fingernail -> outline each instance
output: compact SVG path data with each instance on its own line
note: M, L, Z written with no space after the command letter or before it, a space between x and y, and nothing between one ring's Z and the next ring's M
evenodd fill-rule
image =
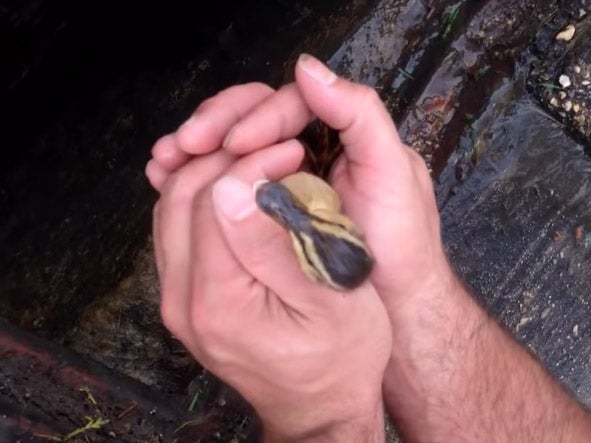
M212 196L214 204L227 218L233 221L240 221L246 218L256 211L256 205L253 192L252 187L241 181L231 176L225 176L215 183L212 190Z
M301 54L297 62L300 67L309 75L318 81L326 85L329 85L335 82L338 76L330 70L320 61L314 57L310 55L306 54Z

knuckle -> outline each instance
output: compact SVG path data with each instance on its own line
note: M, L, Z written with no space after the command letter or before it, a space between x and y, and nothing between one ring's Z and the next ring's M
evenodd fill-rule
M358 95L359 93L359 100L364 109L378 105L382 104L381 98L375 89L366 85L360 85Z
M275 89L268 85L262 82L252 82L245 85L243 86L245 87L254 88L258 89L261 93L271 93L275 91Z
M160 153L160 151L164 149L165 144L170 140L171 136L170 134L166 134L166 135L160 137L153 145L151 150L151 154L153 157L157 157Z
M268 85L262 82L252 82L243 84L231 86L219 92L215 97L223 97L234 98L235 95L247 90L261 94L267 94L271 93L275 90Z
M242 92L246 90L250 90L250 92L254 92L260 95L265 95L274 92L273 88L266 84L261 82L252 82L246 84L231 86L219 92L215 95L204 100L197 108L195 112L200 113L207 112L218 107L222 107L230 101L235 100L236 97L240 97Z
M219 99L219 94L212 97L210 97L206 99L202 102L200 103L195 112L196 113L202 113L216 107L216 105Z

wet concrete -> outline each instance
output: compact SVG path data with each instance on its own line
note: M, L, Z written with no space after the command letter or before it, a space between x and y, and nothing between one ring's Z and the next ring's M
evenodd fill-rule
M10 152L0 177L2 263L0 313L9 320L57 340L74 350L177 399L186 413L179 414L176 441L231 441L256 441L257 421L234 393L197 365L162 327L158 315L158 288L149 239L150 208L154 198L142 176L142 167L154 138L174 128L199 101L229 84L258 79L276 85L289 80L296 55L303 50L317 54L344 76L374 86L384 98L406 141L425 157L434 174L446 246L455 267L480 300L584 403L591 406L591 311L590 302L591 214L586 207L590 189L588 61L590 4L584 0L553 2L501 0L448 2L411 0L289 3L270 1L264 13L254 12L246 4L232 12L221 8L207 19L191 16L199 25L174 27L168 46L149 34L161 13L155 10L135 38L127 40L121 30L134 11L123 11L105 48L90 38L101 50L95 59L90 54L82 66L65 68L72 49L82 50L89 40L74 46L61 31L64 22L80 20L78 9L51 9L40 35L54 52L25 52L17 64L33 72L32 80L20 70L10 71L4 101L14 108L7 133L19 148ZM62 62L49 78L57 87L45 97L42 73L56 52ZM31 1L20 25L28 28L45 3ZM570 23L577 28L572 41L556 41L556 35ZM101 67L99 74L85 76L85 69ZM561 75L568 75L570 85L561 84ZM163 17L175 16L174 4ZM82 36L101 33L95 27ZM133 60L124 62L127 53L135 53ZM37 108L38 96L47 98ZM139 35L148 38L145 48Z
M496 116L493 125L481 129L475 121L476 131L484 129L480 136L487 138L485 152L462 185L446 195L447 183L442 182L438 187L445 243L452 262L478 298L524 343L545 362L549 369L584 403L591 406L591 301L589 277L591 270L591 212L588 207L591 189L591 160L584 154L584 148L565 135L562 126L540 111L530 99L524 97ZM443 174L455 175L455 159ZM474 149L470 141L464 147Z

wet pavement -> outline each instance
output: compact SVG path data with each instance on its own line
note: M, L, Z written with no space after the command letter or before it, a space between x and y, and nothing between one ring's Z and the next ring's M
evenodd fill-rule
M446 248L457 271L491 312L548 367L581 402L591 407L591 193L591 105L590 68L591 6L587 0L555 1L455 1L385 0L377 2L284 2L277 0L268 3L267 15L256 15L245 4L234 16L218 14L212 27L202 32L203 45L187 43L187 35L173 34L168 45L185 38L172 56L162 44L146 57L144 51L117 73L78 82L52 113L49 103L59 88L39 108L45 114L28 119L32 132L21 137L27 113L43 86L47 60L24 56L21 61L32 73L28 80L16 71L3 93L16 108L9 123L17 149L3 166L0 181L2 263L0 313L13 323L54 341L97 363L89 370L95 377L127 386L132 394L148 388L150 402L168 405L154 416L169 435L148 441L254 441L258 423L234 393L197 365L159 323L158 288L149 239L150 209L154 197L142 176L142 167L154 138L174 128L199 101L225 86L254 79L277 85L289 80L296 55L303 50L319 55L343 76L375 86L388 106L406 142L423 155L433 171ZM1 412L14 421L0 429L27 429L60 436L85 423L68 403L56 415L50 404L38 405L18 389L16 368L28 367L30 381L44 377L35 365L22 365L23 354L6 354L0 366ZM58 53L64 61L71 47L60 40L61 17L79 26L84 21L73 13L54 11L41 32L55 37L47 59ZM107 57L114 44L69 73L100 63L106 73L139 41L134 39L116 58ZM110 414L111 424L85 434L93 441L101 441L129 424L116 421L121 409ZM140 424L129 441L144 441L153 427ZM52 364L80 367L75 356L62 354ZM17 333L32 350L45 346L24 333ZM75 385L53 396L73 396ZM117 403L117 397L106 395L100 401ZM4 326L1 334L9 335L12 327ZM115 31L113 42L125 37ZM273 21L273 30L261 25Z
M443 181L437 186L446 248L453 264L475 294L514 334L545 362L546 366L584 403L591 406L591 288L589 277L591 270L591 212L588 206L591 189L591 161L585 153L583 147L564 134L563 127L549 116L542 113L530 99L524 97L507 108L481 136L488 137L486 151L460 187L451 190ZM443 174L455 175L457 164L454 158Z

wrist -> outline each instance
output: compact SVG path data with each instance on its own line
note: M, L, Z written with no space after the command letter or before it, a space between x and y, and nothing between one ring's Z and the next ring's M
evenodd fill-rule
M396 282L386 285L376 286L379 295L387 309L392 329L393 339L392 348L397 350L402 343L415 342L418 337L422 338L421 342L426 345L430 338L436 339L441 336L442 331L447 331L466 308L466 304L473 302L442 251L442 257L431 267L420 275L412 278L410 283L401 285Z
M410 299L391 316L393 335L393 344L391 357L383 384L385 398L388 411L403 433L407 431L406 426L411 423L422 422L418 429L412 429L413 435L425 435L430 427L432 421L447 413L438 400L443 397L451 382L450 378L462 364L462 360L470 349L472 342L477 339L488 320L486 313L478 307L450 266L446 262L430 281L425 280L421 291L407 295ZM416 419L418 413L422 418Z
M263 424L263 442L268 443L289 443L293 442L314 443L350 442L369 443L383 443L385 439L384 409L381 397L377 403L367 410L356 414L349 414L348 418L336 417L331 421L323 424L309 425L301 423L298 430L277 429L266 423Z

